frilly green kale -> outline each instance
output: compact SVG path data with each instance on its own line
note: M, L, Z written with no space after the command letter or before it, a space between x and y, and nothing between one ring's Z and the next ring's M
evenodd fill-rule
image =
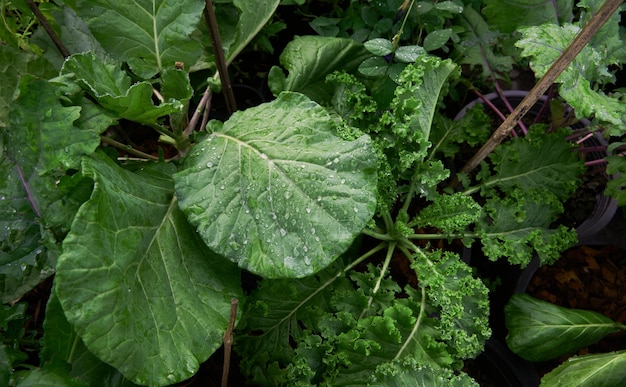
M345 269L338 264L320 273L318 277L295 280L263 280L259 289L252 294L244 317L245 331L237 337L238 349L249 355L245 360L244 367L257 383L265 385L367 385L374 382L372 370L380 370L379 377L389 378L389 372L400 364L411 365L411 368L425 367L441 377L451 377L449 370L458 368L465 357L477 355L490 333L487 322L488 309L487 290L480 281L471 278L470 269L453 254L437 255L422 254L415 258L418 275L423 284L420 290L409 287L402 289L378 267L369 264L366 271L353 271L348 281L344 276Z

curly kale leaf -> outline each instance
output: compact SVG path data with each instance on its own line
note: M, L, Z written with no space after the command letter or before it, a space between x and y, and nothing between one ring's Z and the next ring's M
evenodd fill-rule
M491 333L488 323L489 308L488 295L488 290L481 281L473 277L471 270L456 254L449 252L436 251L428 253L421 250L415 255L413 266L417 274L420 286L427 290L429 304L436 308L439 315L437 320L436 327L441 339L447 344L449 353L460 359L475 357L483 350L485 341L490 337Z
M477 233L483 245L483 251L487 257L494 261L501 257L505 257L513 264L519 264L523 267L529 263L533 255L533 250L537 252L542 264L551 263L558 259L561 252L575 244L577 240L576 230L568 229L562 225L555 229L551 229L550 225L562 211L562 206L559 200L554 196L545 191L537 190L519 190L514 191L505 199L493 198L487 201L484 206L484 214L477 224Z
M440 195L435 197L433 202L426 207L419 213L414 222L418 227L431 226L439 229L446 234L461 232L467 227L475 222L479 219L481 212L481 207L472 197L463 193L455 193L450 195Z
M346 278L339 264L318 274L316 278L309 277L296 280L262 281L260 289L251 295L245 316L243 332L238 337L237 349L246 355L245 370L255 383L263 385L296 385L327 384L335 386L364 385L372 382L372 371L383 364L407 357L430 369L453 369L459 366L462 358L475 355L489 334L487 325L486 290L479 281L463 278L470 276L469 269L461 264L457 257L446 257L436 260L426 259L421 261L430 268L421 268L428 291L433 291L434 297L426 296L426 289L418 290L408 287L403 290L379 268L370 264L364 272L353 272Z
M343 267L339 260L335 260L329 267L315 275L296 280L263 280L251 295L240 325L241 332L238 336L236 351L246 354L241 368L256 381L264 385L276 385L287 380L287 367L296 355L292 343L304 340L306 333L305 329L318 329L318 321L329 309L332 292L352 288L350 281L343 277Z
M496 187L505 192L518 188L531 190L536 189L546 190L560 199L565 199L578 188L580 181L579 176L584 170L584 164L578 158L577 153L572 151L572 146L565 138L568 131L562 130L547 134L539 127L532 127L526 136L514 138L498 147L490 156L491 166L483 164L477 179L482 182L482 195L490 195L494 193L489 191Z
M466 374L462 373L455 375L451 370L443 368L436 368L420 364L417 360L409 357L382 364L376 368L373 378L375 380L367 385L373 387L390 387L413 386L422 387L439 386L462 387L478 386L478 384Z
M467 147L468 145L472 147L484 143L489 137L491 133L491 124L489 116L485 113L483 104L478 104L474 105L471 109L466 110L465 115L461 118L457 120L450 119L440 114L436 114L431 131L430 140L432 144L429 154L429 159L432 159L440 153L447 157L451 157L458 153L462 146Z

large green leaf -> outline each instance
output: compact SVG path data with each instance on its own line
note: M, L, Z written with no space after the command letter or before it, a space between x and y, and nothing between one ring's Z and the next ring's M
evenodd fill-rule
M175 175L176 187L180 206L208 245L242 267L265 277L302 277L319 271L345 251L371 218L375 210L376 158L367 135L352 141L344 141L334 135L334 122L324 109L301 94L285 92L277 100L233 115L224 125L214 120L207 126L211 134L195 146L184 164L184 170Z
M509 333L506 340L509 347L513 352L530 361L544 361L568 354L594 343L605 336L619 330L620 325L607 317L591 311L565 308L543 301L534 298L526 294L514 294L505 308L505 320Z
M28 53L4 44L0 44L0 83L2 86L0 89L0 128L4 128L7 124L7 121L13 95L18 86L20 77L29 74L45 78L53 76L57 73L52 66L44 59L33 54Z
M571 21L574 1L572 0L559 0L555 1L545 0L522 0L514 2L502 0L486 0L482 12L491 25L496 29L504 33L513 33L518 27L525 26L533 26L548 23L558 24L561 22L566 22Z
M62 106L60 99L60 91L49 82L31 77L26 75L21 81L19 87L19 94L11 105L10 120L7 132L13 145L9 149L9 157L17 163L25 174L29 175L34 172L41 175L61 167L66 168L77 168L81 155L92 153L100 142L99 134L107 128L90 128L90 130L79 130L73 123L79 118L81 108L77 106Z
M363 60L371 55L362 44L346 38L336 38L316 36L306 36L302 37L295 37L286 47L280 57L280 62L289 73L286 77L281 68L275 66L270 70L268 83L271 90L276 95L283 91L295 91L303 93L315 100L320 100L322 96L329 97L325 91L324 82L327 75L337 70L344 70L349 72L357 68Z
M271 18L279 4L281 0L214 0L216 17L222 45L224 50L226 62L231 63L236 57L256 36ZM215 60L213 51L210 46L210 37L206 23L202 21L198 26L198 30L192 36L202 46L203 50L201 57L190 71L195 71L211 67L215 69Z
M56 291L67 318L90 351L119 370L127 378L138 384L165 385L186 379L196 372L200 362L206 360L220 345L229 320L231 297L241 297L239 272L235 266L212 252L204 245L178 208L170 175L172 166L156 164L136 173L126 171L101 154L96 154L91 158L84 158L81 171L96 182L93 194L77 213L71 230L63 244L63 253L59 259L55 281Z
M626 385L626 350L623 351L572 357L549 373L543 376L541 382L541 386L548 387L598 386L607 387L617 387Z
M100 59L93 53L74 54L64 62L61 74L73 74L77 82L85 89L105 108L115 113L118 117L146 124L156 124L157 118L171 113L180 112L182 108L181 102L177 100L170 100L155 107L152 101L153 91L152 85L146 81L139 82L132 84L130 76L120 69L120 64L106 59Z
M105 363L89 352L82 341L66 318L55 292L52 293L47 303L44 324L43 347L40 354L41 366L46 369L67 370L68 374L78 380L90 386L96 385L104 387L129 387L135 385L123 377L119 371Z
M165 68L174 67L175 62L183 62L187 66L194 64L199 56L201 46L190 38L200 19L205 5L203 1L189 0L137 0L132 2L99 0L77 0L77 13L85 20L91 32L106 51L116 59L127 62L133 72L145 79L150 78Z

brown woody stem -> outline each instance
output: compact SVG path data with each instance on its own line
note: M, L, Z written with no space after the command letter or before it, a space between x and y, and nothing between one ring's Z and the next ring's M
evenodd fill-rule
M461 170L461 172L469 173L474 169L508 136L510 132L528 111L554 82L557 77L562 73L576 56L619 7L622 3L622 0L607 0L598 12L574 39L566 49L561 54L548 70L516 108L496 130L489 139L466 164Z

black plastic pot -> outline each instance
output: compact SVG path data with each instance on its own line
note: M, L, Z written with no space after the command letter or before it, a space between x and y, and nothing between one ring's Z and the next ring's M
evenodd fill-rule
M539 385L540 380L537 373L530 363L519 357L510 351L506 345L497 339L492 338L487 341L484 352L475 359L471 361L467 361L465 371L476 380L481 387L534 387Z

